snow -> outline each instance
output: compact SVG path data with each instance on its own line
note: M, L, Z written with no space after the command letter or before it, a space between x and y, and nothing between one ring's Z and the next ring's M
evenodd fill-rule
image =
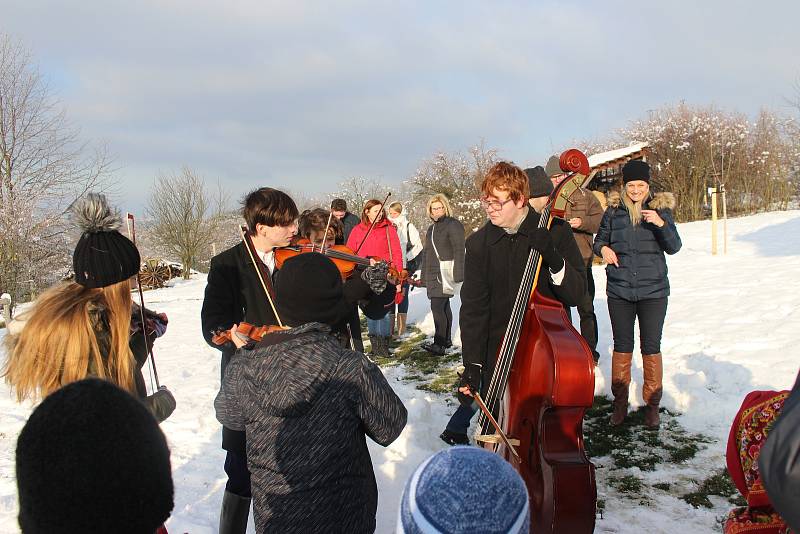
M786 389L792 385L800 363L794 337L800 328L800 210L762 214L728 220L728 254L710 255L710 221L678 225L684 246L677 255L668 257L672 290L662 344L665 361L663 406L682 413L678 421L689 430L714 439L698 456L689 473L701 479L724 464L724 451L730 423L746 392L757 389ZM206 280L200 275L189 281L175 280L169 288L145 292L146 306L169 314L169 330L155 345L159 376L175 395L179 407L162 427L171 445L176 508L167 524L169 532L198 534L215 533L225 480L220 427L215 418L212 402L219 385L219 353L206 345L201 336L199 314ZM378 533L388 533L394 530L398 503L406 479L423 459L446 446L437 438L455 407L449 398L417 390L414 382L403 382L403 367L390 367L383 371L409 409L408 426L388 449L369 443L379 488ZM597 521L597 532L718 532L717 518L727 505L719 499L715 510L695 509L674 496L654 496L646 507L633 500L607 498L605 516ZM14 476L14 450L17 436L31 410L31 404L17 404L4 383L0 387L0 532L18 532L16 487ZM605 277L602 266L594 268L601 360L597 373L596 392L608 394L610 366L611 334L605 299ZM431 335L433 324L424 290L411 292L409 319ZM666 466L650 473L638 473L647 480L679 483L672 467ZM641 361L637 354L634 360L632 403L641 404ZM453 298L453 313L457 318L459 301Z
M640 151L644 148L649 146L649 143L645 142L639 142L623 148L613 150L592 155L588 157L589 164L592 168L630 155Z

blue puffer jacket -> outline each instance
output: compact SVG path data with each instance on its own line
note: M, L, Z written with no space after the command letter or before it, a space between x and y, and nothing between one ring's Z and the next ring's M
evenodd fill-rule
M633 301L666 297L669 293L669 283L667 275L667 266L664 254L674 254L680 250L682 244L672 216L675 201L672 193L658 193L645 203L644 209L655 209L666 224L660 228L645 221L633 228L628 212L618 193L609 194L608 206L593 244L593 250L598 256L603 246L608 246L618 255L619 267L610 264L606 266L607 278L607 296Z

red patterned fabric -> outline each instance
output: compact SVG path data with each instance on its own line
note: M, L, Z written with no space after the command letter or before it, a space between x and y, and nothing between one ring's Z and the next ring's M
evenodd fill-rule
M729 435L726 458L729 473L738 490L747 500L748 506L734 509L729 513L724 525L724 533L729 534L743 533L754 534L782 534L788 531L786 524L773 509L761 481L758 470L758 457L762 446L773 424L777 418L789 393L788 391L753 391L746 396L735 418Z

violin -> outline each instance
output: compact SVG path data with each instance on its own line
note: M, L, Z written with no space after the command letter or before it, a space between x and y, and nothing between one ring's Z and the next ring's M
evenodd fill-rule
M351 276L355 270L356 266L362 266L367 267L371 265L370 259L355 255L351 249L344 245L327 244L323 245L312 243L309 239L301 238L288 246L274 249L276 266L279 270L285 261L300 254L313 252L320 253L331 259L339 271L344 281Z
M265 335L276 332L287 330L288 328L275 325L257 326L244 322L240 322L235 331L235 335L246 344L254 342L259 342ZM215 331L211 341L216 345L221 345L232 341L230 329L227 330L222 329Z

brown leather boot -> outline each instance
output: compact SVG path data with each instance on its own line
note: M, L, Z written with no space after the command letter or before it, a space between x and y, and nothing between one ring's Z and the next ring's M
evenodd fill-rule
M628 353L612 352L612 377L611 390L614 397L613 404L613 411L610 422L614 426L620 425L624 420L627 415L629 391L629 386L631 379L631 371L632 353Z
M656 429L660 426L659 406L663 391L663 366L661 353L655 353L657 354L643 355L643 369L644 381L642 393L646 404L645 417L645 425L649 428Z
M397 313L397 336L401 336L405 333L407 320L407 313Z

